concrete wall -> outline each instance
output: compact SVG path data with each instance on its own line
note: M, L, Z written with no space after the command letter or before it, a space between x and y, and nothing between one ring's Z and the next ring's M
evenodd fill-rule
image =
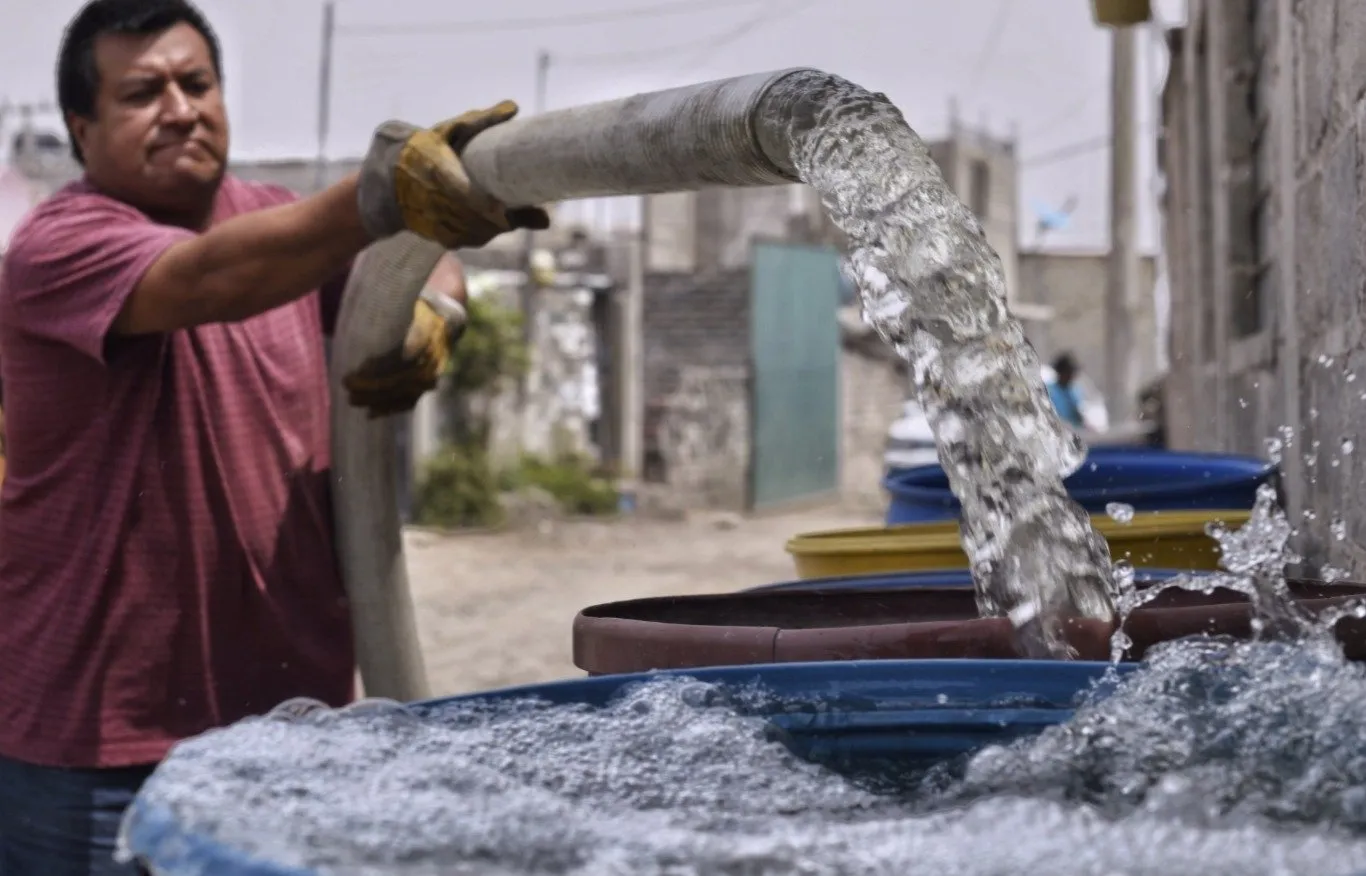
M853 507L884 509L888 498L881 486L884 470L883 459L888 431L893 421L899 416L909 385L909 378L885 355L871 355L847 342L841 354L840 395L841 434L840 486L843 499Z
M647 478L676 490L675 501L685 506L742 509L746 506L750 449L748 407L750 288L747 269L705 275L651 272L646 278L643 310Z
M1107 254L1103 252L1026 251L1020 254L1019 296L1022 300L1053 307L1052 321L1032 323L1029 327L1029 337L1044 362L1063 352L1071 352L1097 386L1111 400L1114 395L1106 380L1105 367L1106 337L1104 303L1107 285ZM1155 306L1152 294L1156 272L1155 259L1150 256L1140 259L1139 287L1141 298L1133 329L1135 345L1135 386L1144 386L1158 374Z
M1258 452L1284 426L1294 442L1283 461L1290 511L1303 522L1300 547L1312 558L1366 574L1366 496L1361 493L1362 463L1342 449L1345 440L1360 448L1366 438L1366 201L1366 4L1348 0L1193 0L1188 29L1172 42L1177 55L1165 95L1163 158L1169 178L1167 214L1173 278L1172 370L1167 391L1173 441L1178 445ZM1330 536L1327 522L1338 515L1347 522L1343 541Z

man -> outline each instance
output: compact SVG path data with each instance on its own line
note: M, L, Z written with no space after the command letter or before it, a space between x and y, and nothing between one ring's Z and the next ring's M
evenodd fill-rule
M547 227L540 209L507 210L470 184L457 153L475 134L516 114L509 101L426 130L391 122L379 128L361 172L307 199L225 174L229 141L218 44L207 22L187 0L91 0L67 26L57 68L59 100L84 177L40 205L14 233L0 276L0 332L9 468L0 495L0 875L125 874L110 858L120 814L150 770L176 741L305 695L339 706L354 696L351 628L334 552L329 487L329 422L324 343L349 264L369 244L407 229L452 249L479 245L514 227ZM377 360L347 379L352 402L381 415L409 409L447 360L447 335L438 297L423 295L408 336L417 346Z
M1075 382L1079 370L1075 361L1069 353L1063 353L1056 358L1052 364L1055 377L1047 386L1051 400L1060 418L1075 428L1083 428L1085 424L1081 408L1082 400Z

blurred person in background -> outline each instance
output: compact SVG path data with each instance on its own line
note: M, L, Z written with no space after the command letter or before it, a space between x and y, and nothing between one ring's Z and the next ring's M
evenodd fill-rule
M176 742L306 696L337 707L353 699L355 670L351 622L334 544L330 486L329 386L324 348L352 262L369 244L408 230L450 249L478 246L513 228L545 228L549 219L539 208L506 209L471 184L457 156L475 134L516 115L512 102L463 114L430 130L392 121L379 127L360 171L308 198L228 174L229 142L219 45L203 14L185 0L92 0L77 13L64 34L56 70L59 101L83 177L36 207L15 231L0 271L0 340L8 469L0 496L0 875L75 876L137 873L112 859L121 814L151 771ZM345 377L350 403L382 416L409 410L445 367L463 288L456 265L434 270L415 309L406 343Z
M1109 417L1104 398L1092 382L1087 378L1071 353L1064 352L1057 357L1050 366L1044 367L1044 379L1052 402L1060 417L1075 429L1082 430L1099 435L1109 431Z
M1082 410L1082 397L1076 382L1079 369L1073 357L1068 353L1061 353L1051 364L1052 373L1051 380L1047 380L1047 387L1051 401L1060 418L1076 429L1082 429L1085 425Z

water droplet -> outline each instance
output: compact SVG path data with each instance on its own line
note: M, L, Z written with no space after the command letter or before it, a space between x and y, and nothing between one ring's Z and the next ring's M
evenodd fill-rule
M1340 542L1345 540L1347 535L1347 529L1346 522L1340 518L1334 518L1330 524L1330 531L1334 539Z
M1135 510L1132 505L1117 502L1107 503L1105 510L1108 516L1116 522L1125 525L1131 523L1135 514Z
M1350 456L1354 451L1354 441L1349 438L1345 438L1341 441L1340 448L1341 454L1344 456Z
M1266 454L1270 462L1274 464L1279 464L1282 460L1284 445L1283 440L1273 437L1265 439L1264 445Z
M1320 570L1320 574L1323 579L1329 582L1341 581L1346 579L1349 576L1346 570L1330 565L1323 565Z
M1355 381L1356 377L1355 372L1347 372L1345 376L1346 383L1351 383Z
M1248 409L1248 403L1245 398L1239 397L1238 402L1242 409Z

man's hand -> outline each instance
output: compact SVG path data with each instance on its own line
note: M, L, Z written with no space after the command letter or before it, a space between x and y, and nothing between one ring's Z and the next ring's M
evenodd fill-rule
M504 101L486 110L472 110L427 130L397 121L383 123L376 131L360 174L359 205L363 226L376 240L406 230L454 249L483 246L498 235L519 228L539 230L549 227L547 212L537 207L508 208L472 183L459 157L466 145L480 132L513 118L519 109L514 101Z
M439 261L429 277L414 307L413 317L402 347L368 360L342 379L352 406L366 408L373 419L411 410L424 393L434 388L447 367L451 351L466 327L467 314L464 305L467 298L463 268L457 260L448 254Z
M449 361L450 353L465 325L465 310L459 303L440 292L425 291L414 307L414 315L401 350L368 361L343 378L350 404L367 409L371 418L379 418L411 410L423 394L435 388Z

